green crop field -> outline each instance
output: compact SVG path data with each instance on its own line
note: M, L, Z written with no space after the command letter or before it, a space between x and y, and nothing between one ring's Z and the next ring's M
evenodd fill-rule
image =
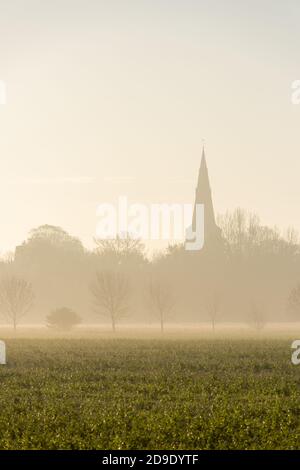
M220 339L204 338L180 339L170 338L160 339L100 338L90 339L41 339L7 338L8 365L0 367L0 449L261 449L300 449L300 368L290 363L290 339Z

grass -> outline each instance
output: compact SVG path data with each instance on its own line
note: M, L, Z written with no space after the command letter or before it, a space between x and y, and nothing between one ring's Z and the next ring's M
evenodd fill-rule
M44 339L7 338L8 366L0 366L0 449L294 449L300 449L300 367L291 365L291 340L266 338L255 339L159 338L145 339L102 338Z

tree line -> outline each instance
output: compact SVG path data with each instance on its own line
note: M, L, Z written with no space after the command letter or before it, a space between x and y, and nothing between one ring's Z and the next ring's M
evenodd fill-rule
M15 328L25 317L32 322L46 323L48 327L66 329L81 323L95 322L101 316L111 323L112 331L123 320L143 323L158 321L160 329L164 331L166 320L171 319L175 322L197 322L210 321L213 331L219 321L247 322L259 330L268 322L300 320L300 246L297 232L291 228L283 235L278 229L262 225L258 217L241 209L235 211L218 217L217 221L222 233L222 243L217 247L205 248L198 252L187 252L182 244L172 245L148 258L143 242L129 237L110 240L95 240L95 249L85 250L80 240L70 235L60 227L46 225L33 229L23 244L19 246L11 256L6 256L0 263L0 315Z

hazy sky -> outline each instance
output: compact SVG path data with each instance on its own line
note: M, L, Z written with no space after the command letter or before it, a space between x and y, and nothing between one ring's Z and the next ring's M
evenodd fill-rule
M6 106L0 106L0 213L1 217L0 252L10 249L24 240L31 228L44 223L59 225L80 238L90 247L95 234L97 203L114 202L121 193L134 202L192 202L201 153L202 138L206 143L207 159L216 213L240 206L258 213L263 222L285 228L292 225L299 229L300 185L300 106L291 105L291 83L300 77L300 0L204 0L0 0L0 78L7 83L8 101Z

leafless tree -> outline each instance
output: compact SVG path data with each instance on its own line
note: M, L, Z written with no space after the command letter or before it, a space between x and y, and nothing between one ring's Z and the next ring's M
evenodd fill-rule
M265 309L262 302L257 301L259 300L253 300L253 298L250 302L249 311L249 317L250 323L258 332L262 330L266 324Z
M153 310L157 315L159 319L161 332L163 333L165 321L170 314L174 307L174 299L172 291L169 285L162 280L151 280L147 288L146 295L147 302L151 310Z
M5 253L0 257L0 263L4 263L5 265L9 265L13 264L14 260L14 252L10 251L9 251Z
M289 228L285 234L280 232L276 226L272 228L262 225L258 216L254 213L250 213L238 207L236 210L217 217L217 221L227 242L227 248L231 254L240 257L247 257L255 255L276 254L280 253L286 255L288 254L293 255L299 253L299 238L298 234L293 228Z
M300 284L297 284L291 291L288 298L288 311L294 316L299 316L300 318Z
M93 297L95 311L100 314L109 317L111 321L113 331L115 332L117 320L125 316L128 310L128 303L130 292L128 279L124 274L116 271L111 271L106 271L96 273L96 279L91 286L91 290Z
M110 238L105 239L95 238L96 250L97 253L109 252L113 253L119 256L126 255L130 254L143 253L144 249L144 245L142 243L140 239L134 238L127 234L123 237L118 235L113 239L108 239Z
M216 322L218 321L220 314L221 307L222 301L222 295L220 291L216 289L211 291L210 291L205 294L203 303L206 311L210 319L212 326L212 330L215 331Z
M14 330L16 330L19 320L25 316L32 307L34 302L34 295L31 284L24 279L12 276L3 279L0 283L0 313L7 319L13 323Z

